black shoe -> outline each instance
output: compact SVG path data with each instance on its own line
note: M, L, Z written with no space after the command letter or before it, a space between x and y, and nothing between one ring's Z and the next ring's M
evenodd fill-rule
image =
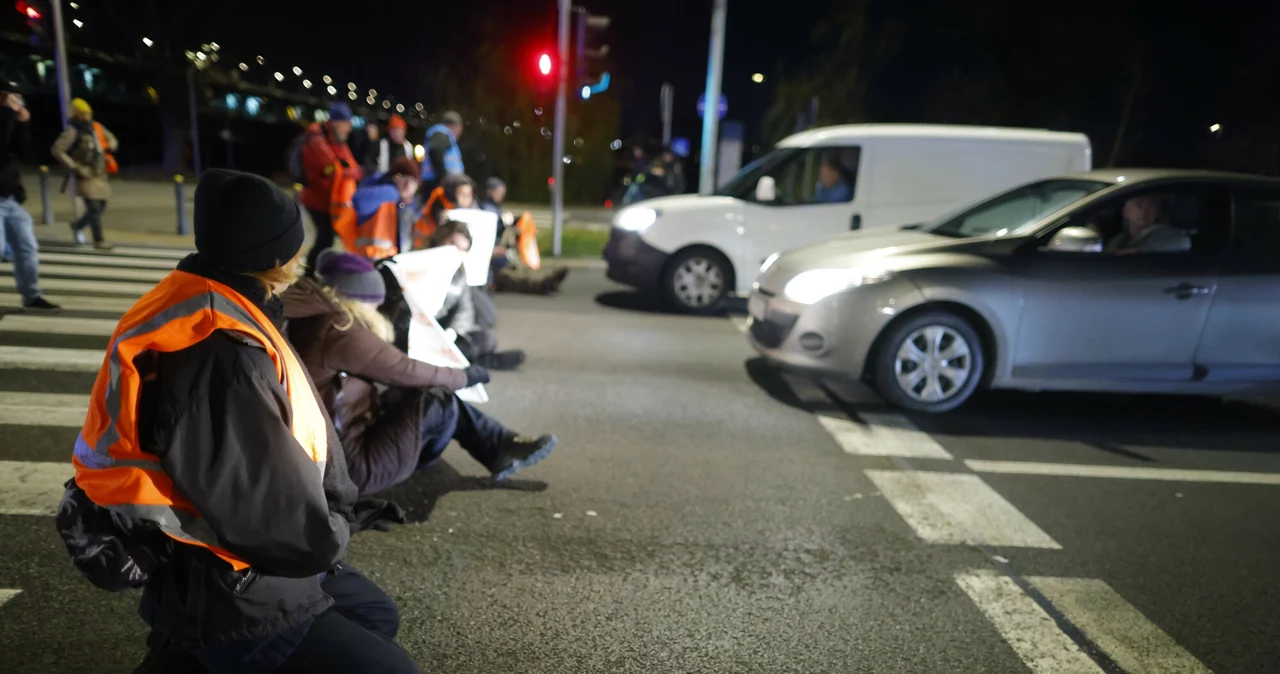
M476 363L490 370L502 371L507 370L513 370L519 367L526 359L525 353L521 350L509 350L487 354L477 358Z
M537 438L530 438L522 436L517 436L503 443L497 460L492 470L492 476L494 480L501 481L510 477L521 469L535 465L547 457L557 444L557 438L553 435L544 435Z
M38 296L32 300L25 302L23 306L27 309L44 310L57 310L61 307L48 301L41 296Z

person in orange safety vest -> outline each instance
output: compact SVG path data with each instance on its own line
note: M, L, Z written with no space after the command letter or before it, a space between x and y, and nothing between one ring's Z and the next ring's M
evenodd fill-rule
M486 183L486 191L479 201L478 208L498 215L499 223L491 267L491 287L498 292L511 292L546 295L556 292L569 273L566 267L543 271L536 235L536 226L530 213L525 212L518 219L509 211L502 209L507 189L505 183L497 177L490 177Z
M328 121L308 128L306 141L302 148L302 167L306 182L299 197L300 202L308 211L316 232L315 240L307 256L307 269L313 271L319 252L333 246L335 233L332 220L334 208L348 203L363 175L361 167L352 154L347 142L352 130L352 111L346 103L336 101L330 104Z
M109 590L143 587L140 614L152 629L146 672L168 657L167 671L261 672L419 672L417 666L393 641L399 619L393 602L369 580L341 562L351 533L404 521L403 510L382 500L358 500L335 430L301 361L285 337L278 295L298 278L304 233L300 209L292 199L263 177L215 168L203 173L194 196L196 250L122 316L110 340L73 453L74 479L69 482L55 521L76 567L97 586Z
M348 250L375 262L412 249L413 233L422 218L422 211L414 207L419 183L419 167L414 160L402 157L391 162L387 173L374 184L361 186L353 194L349 203L335 207L334 228Z

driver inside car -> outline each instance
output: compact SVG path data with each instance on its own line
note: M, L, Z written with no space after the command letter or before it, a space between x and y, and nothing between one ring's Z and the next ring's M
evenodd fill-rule
M1123 226L1120 232L1107 241L1105 252L1113 254L1156 253L1185 252L1191 249L1190 237L1183 231L1170 225L1158 223L1162 208L1162 199L1157 195L1143 195L1130 198L1125 202L1122 210Z

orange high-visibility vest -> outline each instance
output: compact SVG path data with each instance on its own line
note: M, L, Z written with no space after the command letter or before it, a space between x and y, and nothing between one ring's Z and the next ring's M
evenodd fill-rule
M335 170L330 202L331 226L348 251L354 252L358 250L356 241L357 237L357 214L352 203L353 197L357 189L357 181L345 177L340 163L334 163Z
M455 208L454 204L445 196L444 186L435 188L430 194L422 211L422 216L415 225L414 250L425 248L427 239L437 228L439 223L434 222L434 208L437 203L442 203L445 210L451 210Z
M372 216L357 226L354 252L372 261L380 260L397 254L399 235L398 216L399 202L388 202L381 205Z
M108 174L117 174L119 169L117 161L114 156L109 150L108 144L104 128L100 123L94 122L95 135L104 154L104 165L105 169Z
M191 502L177 490L156 456L140 447L137 423L137 412L143 381L133 360L145 352L175 352L198 343L217 330L232 331L262 344L290 398L292 435L316 466L314 479L322 483L327 453L327 424L303 368L286 341L259 308L227 286L188 272L173 271L134 305L117 324L93 388L89 410L73 454L76 483L93 502L116 513L157 524L164 533L179 542L207 548L239 572L250 565L221 546L217 536ZM299 451L290 448L264 447L260 451Z
M516 223L516 227L518 232L517 245L521 259L529 267L534 270L540 269L541 264L540 253L536 237L537 229L532 216L529 212L524 212Z

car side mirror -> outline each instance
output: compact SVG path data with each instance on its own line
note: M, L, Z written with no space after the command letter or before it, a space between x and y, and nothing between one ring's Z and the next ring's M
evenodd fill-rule
M1102 238L1096 231L1087 227L1065 227L1057 232L1045 248L1045 250L1060 252L1089 253L1100 253L1103 249Z
M761 177L758 181L755 190L755 201L762 203L771 203L775 201L777 197L776 188L776 182L774 178L766 175Z

